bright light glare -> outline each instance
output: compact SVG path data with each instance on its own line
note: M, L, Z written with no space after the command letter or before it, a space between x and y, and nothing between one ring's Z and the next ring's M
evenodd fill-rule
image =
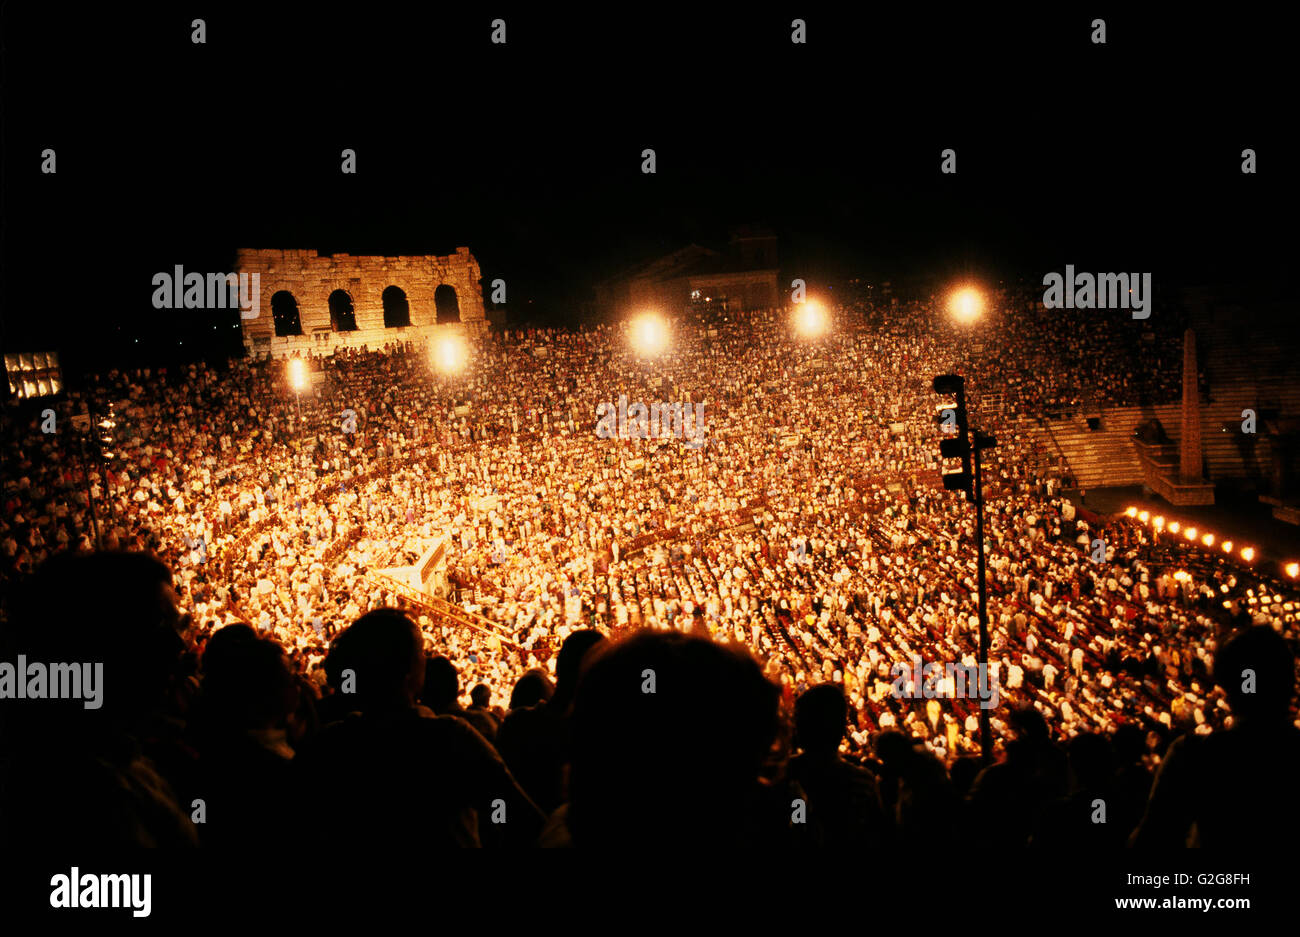
M1253 560L1255 556L1254 548L1248 547L1241 549L1241 557L1248 562Z
M295 391L300 391L306 387L307 383L307 370L305 361L298 359L294 359L289 362L288 369L289 382Z
M1292 578L1300 577L1300 563L1293 562L1288 564L1285 569L1288 576Z
M805 337L816 337L824 333L827 328L827 317L826 312L822 304L815 300L805 300L796 311L796 327L798 332Z
M1215 536L1211 533L1205 533L1202 538L1202 543L1208 547L1213 547L1215 540Z
M641 355L650 356L658 354L668 345L668 328L666 322L658 316L652 313L646 313L637 317L632 323L631 337L634 348Z
M1138 509L1134 506L1127 507L1126 514L1130 517L1136 517L1138 513Z
M454 373L463 369L468 359L468 350L463 339L458 336L450 335L438 338L433 350L434 365L441 371L445 373Z
M948 303L949 312L958 322L965 323L972 322L980 317L984 310L985 302L983 294L977 289L970 287L963 287L956 290L950 295Z

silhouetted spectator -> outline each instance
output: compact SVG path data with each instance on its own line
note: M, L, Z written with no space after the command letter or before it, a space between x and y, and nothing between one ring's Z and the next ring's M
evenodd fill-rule
M671 631L642 631L594 650L579 683L572 716L573 744L567 822L575 846L601 848L637 843L646 848L709 846L733 849L758 844L785 844L791 834L791 807L784 790L774 792L760 783L760 771L776 737L779 693L752 658L736 648Z
M281 646L259 636L249 625L235 624L219 630L207 641L202 661L202 690L193 732L199 751L199 776L193 794L204 802L204 822L197 827L204 845L260 850L280 848L291 833L289 804L295 797L290 763L294 754L288 740L288 721L299 705L299 687Z
M1109 740L1097 734L1081 734L1070 740L1068 747L1068 760L1072 781L1072 789L1068 796L1045 807L1032 841L1032 846L1046 848L1080 847L1085 848L1117 848L1125 842L1132 828L1131 819L1125 816L1114 778L1114 760Z
M93 679L98 666L103 676L94 688L96 708L88 684L79 679L81 698L45 699L7 699L0 706L0 837L11 850L38 847L63 851L141 846L190 846L198 843L194 825L149 751L164 751L170 763L181 765L174 742L179 724L169 720L169 691L179 672L185 624L177 609L170 570L156 558L142 553L59 554L41 566L18 596L4 638L0 659L12 663L22 654L28 662L78 664L79 677Z
M515 684L510 701L510 711L537 705L550 699L554 692L554 685L545 672L539 669L533 669L524 673Z
M557 659L557 684L553 695L543 703L512 710L502 723L498 736L498 749L518 781L540 807L549 813L564 801L564 770L568 760L568 713L577 685L582 662L586 653L606 639L596 630L582 630L573 633L563 643Z
M809 822L815 826L821 844L829 846L871 847L881 845L886 838L886 827L877 784L871 773L864 768L845 762L838 749L846 731L847 705L842 687L835 684L824 684L805 691L797 700L795 709L796 741L803 752L790 760L789 775L807 793Z
M1152 775L1143 762L1145 750L1145 738L1143 732L1135 725L1127 724L1118 728L1112 737L1111 742L1116 764L1116 794L1118 801L1117 822L1130 832L1137 826L1145 810L1152 783Z
M494 738L495 732L499 729L503 714L498 708L492 707L491 702L492 691L490 687L482 683L478 683L471 692L471 701L470 710L482 713L492 721Z
M959 816L958 799L941 761L923 748L920 741L891 730L880 733L874 740L875 749L882 765L882 800L892 812L896 836L901 843L927 842L952 836Z
M970 796L974 820L989 841L1010 848L1023 848L1038 824L1041 812L1049 804L1066 795L1068 779L1066 758L1063 753L1051 744L1046 724L1041 714L1031 706L1024 706L1012 711L1009 721L1017 737L1007 743L1005 760L984 769L977 777Z
M1186 844L1212 848L1238 849L1257 848L1267 843L1292 843L1300 832L1300 802L1296 796L1296 783L1300 775L1300 731L1291 721L1290 708L1295 686L1295 657L1284 639L1269 626L1255 626L1239 633L1220 649L1214 669L1216 683L1224 689L1235 720L1232 728L1203 735L1188 734L1174 741L1154 780L1146 812L1131 841L1136 846L1178 846Z
M306 802L301 814L308 819L307 837L322 848L352 850L354 854L396 855L415 844L424 849L480 845L480 824L493 823L505 841L516 844L534 843L544 817L518 785L491 745L462 720L435 714L415 702L424 681L425 657L420 629L400 610L381 609L365 614L342 635L326 664L330 681L339 691L355 697L356 710L343 721L327 726L294 760Z
M956 795L961 798L965 798L969 793L980 770L980 763L978 758L970 756L965 756L955 759L950 770L950 775Z
M460 718L476 729L490 742L495 740L497 725L491 717L478 710L462 708L459 702L459 674L454 664L443 655L428 660L422 693L420 701L439 715L452 716Z

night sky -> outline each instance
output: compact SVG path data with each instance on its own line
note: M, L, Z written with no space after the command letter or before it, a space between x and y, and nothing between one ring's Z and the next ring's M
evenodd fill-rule
M592 283L639 260L692 242L723 242L731 224L764 223L778 233L783 280L800 275L814 285L846 277L1040 276L1065 269L1152 271L1157 283L1241 284L1242 291L1284 294L1294 211L1294 151L1280 148L1291 107L1284 94L1285 30L1265 20L1138 19L1118 6L1030 14L923 11L896 16L804 6L715 14L657 5L568 15L528 7L449 13L445 5L395 14L303 6L274 21L256 6L71 12L56 7L4 13L3 342L6 351L60 347L66 368L239 351L233 314L151 309L152 275L181 263L187 270L228 271L238 247L314 248L351 253L425 254L471 247L486 277L508 281L510 322L572 323ZM1240 174L1240 151L1249 145L1259 152L1259 174ZM940 175L940 150L957 149L958 175ZM790 20L808 20L808 45L790 44ZM488 42L495 16L507 19L507 46ZM1108 45L1090 44L1095 16L1107 18ZM58 175L39 172L44 147L57 149ZM656 148L658 174L642 176L640 151ZM344 147L357 150L357 176L338 171ZM207 18L207 45L189 41L194 16Z

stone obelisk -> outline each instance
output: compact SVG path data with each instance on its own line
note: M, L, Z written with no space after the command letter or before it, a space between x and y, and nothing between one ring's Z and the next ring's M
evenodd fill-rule
M1180 478L1183 483L1195 483L1203 480L1202 468L1203 460L1195 331L1190 327L1184 333L1181 421Z

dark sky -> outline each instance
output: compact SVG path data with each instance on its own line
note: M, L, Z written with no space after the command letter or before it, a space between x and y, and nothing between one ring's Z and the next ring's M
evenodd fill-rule
M15 11L4 9L3 340L6 351L60 345L68 364L123 352L154 354L232 331L202 314L151 309L152 274L170 269L227 270L237 247L309 247L354 253L442 253L470 246L488 280L501 275L510 286L510 313L564 322L600 277L660 250L723 238L732 223L765 222L779 234L783 276L817 281L850 275L1041 275L1071 262L1081 269L1152 271L1159 282L1281 284L1294 208L1294 153L1283 149L1285 32L1279 23L1192 16L1137 19L1121 7L1036 13L851 13L834 7L744 8L723 15L660 5L569 14L530 7L454 13L443 4L401 14L304 6L271 20L258 6L175 10ZM1242 176L1239 153L1247 145L1259 150L1260 174ZM939 152L957 149L958 175L939 174ZM507 46L487 41L494 16L507 19ZM790 20L807 19L809 44L790 44ZM1107 18L1108 45L1090 44L1090 21ZM190 43L190 19L207 19L207 45ZM344 147L357 150L358 175L338 171ZM58 174L39 173L44 147L57 150ZM657 151L658 174L640 174L640 151Z

